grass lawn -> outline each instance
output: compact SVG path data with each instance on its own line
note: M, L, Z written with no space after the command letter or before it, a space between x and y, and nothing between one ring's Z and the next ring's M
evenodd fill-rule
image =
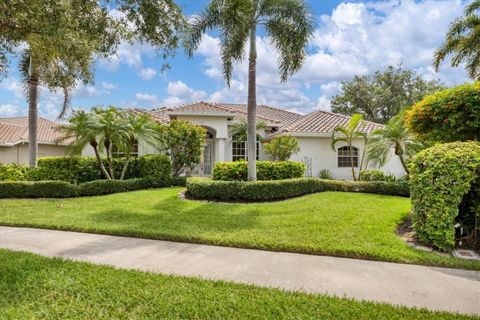
M480 270L480 262L468 261L421 251L410 248L395 234L396 225L407 216L410 206L408 198L355 193L329 192L319 193L275 203L239 204L211 203L178 199L177 195L183 188L167 188L85 198L37 200L0 200L0 224L80 231L220 245L351 257L410 263L468 268Z
M446 313L434 313L423 310L394 307L389 305L360 302L332 297L311 295L299 293L289 293L278 290L214 281L207 281L190 278L167 276L116 269L108 267L41 257L36 255L0 250L0 319L7 319L153 319L357 319L470 319L466 316Z

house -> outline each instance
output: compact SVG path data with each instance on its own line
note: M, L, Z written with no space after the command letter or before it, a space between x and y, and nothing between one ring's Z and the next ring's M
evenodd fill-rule
M17 117L15 118L0 118L0 162L5 163L13 163L23 165L28 165L29 161L28 128L28 117ZM59 125L57 123L40 117L38 120L38 157L55 156L65 156L66 144L57 144L56 140L60 137L54 128Z
M350 117L320 110L304 115L264 105L257 105L257 121L262 121L267 127L262 130L258 130L258 134L265 138L281 135L291 135L299 141L300 152L292 157L291 160L305 162L307 169L307 176L317 176L321 169L330 169L336 179L351 179L351 167L348 149L343 145L337 145L334 151L331 146L331 138L332 132L338 125L344 125L349 121ZM215 162L245 160L247 155L246 143L237 141L230 133L230 129L240 121L246 121L247 113L246 105L236 104L201 102L196 102L179 106L174 108L161 108L153 110L138 110L150 114L157 121L166 124L173 119L189 121L207 129L206 141L202 163L197 168L195 173L199 175L210 175ZM391 161L380 170L402 177L405 173L398 158L393 155ZM354 144L354 161L358 168L361 156L364 148L363 143L360 139ZM382 125L365 121L360 130L368 134ZM152 147L139 142L138 154L155 153ZM268 156L263 151L262 143L257 143L257 160L269 160ZM90 148L86 153L92 156Z

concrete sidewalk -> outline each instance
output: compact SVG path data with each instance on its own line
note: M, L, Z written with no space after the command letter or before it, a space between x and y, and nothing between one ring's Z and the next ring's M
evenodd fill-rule
M357 299L428 308L432 310L441 310L480 314L480 272L452 269L380 262L330 257L232 248L112 236L25 228L0 227L0 248L36 253L44 256L69 258L75 260L168 274L199 277L207 279L217 279L277 288L350 297Z

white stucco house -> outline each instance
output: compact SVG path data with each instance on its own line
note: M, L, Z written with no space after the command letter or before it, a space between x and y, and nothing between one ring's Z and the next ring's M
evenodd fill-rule
M12 163L22 165L28 165L29 159L28 123L28 117L15 117L11 118L0 118L0 162L5 164ZM66 151L67 143L56 143L60 135L55 129L58 125L58 123L40 117L38 120L38 157L57 156L64 156Z
M307 176L318 176L320 169L330 169L336 179L352 179L350 161L347 150L344 145L337 145L336 151L331 149L331 133L337 126L346 124L351 117L324 111L317 111L304 115L264 105L257 105L257 121L261 121L266 124L267 128L258 132L262 137L270 137L280 135L291 135L298 140L300 147L300 152L292 157L291 160L305 162L307 167ZM215 162L232 161L246 159L246 142L238 142L231 136L230 130L238 121L246 120L246 105L236 104L201 102L196 102L179 106L174 108L162 108L151 110L138 110L152 115L156 121L166 124L173 119L190 121L207 129L207 134L203 160L195 172L199 175L210 175ZM402 177L405 173L397 157L392 156L390 162L379 170ZM370 122L365 122L361 129L367 134L383 125ZM156 152L152 148L140 141L138 148L138 155ZM363 149L363 143L359 140L355 145L356 150L355 157L358 167ZM262 144L258 142L257 159L262 160L268 160L268 156L263 151ZM91 148L84 150L84 155L93 155Z

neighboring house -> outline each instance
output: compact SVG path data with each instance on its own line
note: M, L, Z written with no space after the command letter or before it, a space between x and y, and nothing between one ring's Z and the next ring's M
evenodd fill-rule
M350 161L348 150L345 145L338 144L334 151L331 146L331 136L333 129L340 125L344 125L349 121L350 117L329 112L317 111L304 115L264 105L257 105L257 121L261 121L266 124L267 128L258 132L262 136L266 138L282 135L292 135L298 140L300 147L300 152L293 156L291 160L305 162L307 167L307 176L317 176L321 169L330 169L336 179L352 179ZM194 173L201 175L210 175L215 162L232 161L246 159L246 143L237 141L230 135L230 128L240 121L246 121L247 111L246 105L219 103L198 102L179 106L175 108L163 108L152 110L138 110L152 115L156 121L166 124L173 119L189 121L202 126L207 129L206 143L202 162ZM405 173L397 157L393 156L391 161L380 170L391 173L397 176L403 176ZM357 172L363 150L363 144L360 139L355 145L355 162L357 166ZM155 153L155 149L139 141L138 154ZM383 126L382 125L370 122L365 122L361 130L367 133ZM261 143L258 143L257 160L268 160L268 156L264 154ZM94 155L90 147L83 154Z
M28 117L17 117L15 118L0 118L0 163L12 163L24 165L28 165L29 161L28 128ZM65 156L66 144L57 144L56 141L60 136L55 129L58 123L42 118L38 118L38 157L55 156Z

